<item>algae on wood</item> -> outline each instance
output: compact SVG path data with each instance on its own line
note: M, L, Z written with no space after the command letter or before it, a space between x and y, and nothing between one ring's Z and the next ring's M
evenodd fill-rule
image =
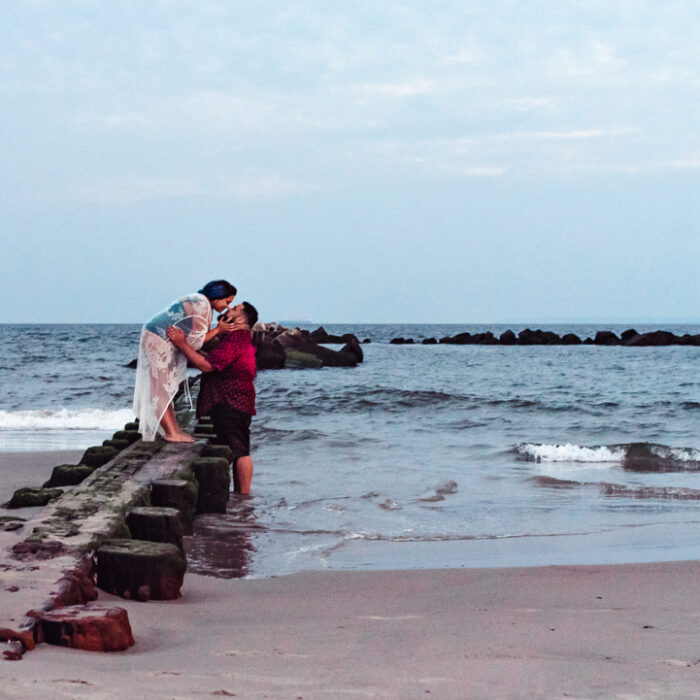
M124 598L142 601L153 600L171 600L179 597L186 567L186 561L176 546L171 544L128 539L106 541L97 551L97 585L101 589Z

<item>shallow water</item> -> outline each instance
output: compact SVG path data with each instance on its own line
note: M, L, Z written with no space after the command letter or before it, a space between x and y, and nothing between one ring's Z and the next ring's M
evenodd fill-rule
M328 331L350 331L373 342L363 345L366 360L359 368L262 372L257 379L258 414L253 424L254 496L247 501L232 500L229 515L200 518L197 536L190 543L190 569L226 576L265 576L307 569L399 568L584 563L698 558L700 475L700 379L700 347L635 348L584 346L529 347L388 345L391 337L439 337L465 330L503 332L505 326L326 326ZM0 332L22 338L23 354L12 370L0 369L5 389L0 409L0 449L47 449L95 445L128 420L133 372L123 367L136 353L139 326L4 327ZM549 326L550 330L590 335L598 328ZM0 366L14 365L4 343ZM698 332L698 327L668 327L676 333ZM643 472L633 467L641 448L645 466Z

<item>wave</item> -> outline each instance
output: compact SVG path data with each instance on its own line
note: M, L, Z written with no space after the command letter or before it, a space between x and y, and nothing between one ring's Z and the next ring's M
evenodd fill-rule
M133 420L134 415L131 409L118 409L114 410L92 409L71 410L63 408L56 410L45 409L31 410L8 411L0 410L0 430L32 430L41 429L54 430L58 429L69 430L117 430L126 423Z
M647 472L700 471L700 450L694 448L674 447L659 444L642 442L616 445L604 445L592 447L572 444L549 444L523 443L517 446L516 450L520 459L531 462L568 463L581 463L605 465L616 464L628 471Z
M621 463L626 453L625 446L616 446L610 447L606 446L590 447L581 446L569 443L563 444L546 444L524 443L517 447L518 454L524 461L541 462L560 462Z

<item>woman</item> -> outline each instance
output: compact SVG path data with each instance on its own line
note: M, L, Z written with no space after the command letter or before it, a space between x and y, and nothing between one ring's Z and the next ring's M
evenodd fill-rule
M186 378L187 358L168 340L167 327L174 326L181 329L186 335L188 344L196 350L218 333L229 330L230 324L222 322L210 331L212 310L220 313L227 309L233 300L237 291L235 287L225 280L214 280L205 285L198 293L188 295L178 300L146 323L142 330L136 376L133 409L139 421L139 428L144 440L150 441L155 439L156 434L162 434L167 442L192 442L193 438L182 431L177 423L172 403L181 382Z

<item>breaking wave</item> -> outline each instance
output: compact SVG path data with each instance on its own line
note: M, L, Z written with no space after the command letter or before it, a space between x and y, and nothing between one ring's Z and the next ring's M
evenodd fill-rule
M568 443L564 444L545 444L523 443L517 449L519 457L525 461L542 462L588 462L593 463L622 462L626 454L625 446L616 446L610 447L606 446L590 447L580 446Z
M106 410L96 409L71 410L63 408L56 410L43 409L37 410L0 411L0 430L35 430L40 429L53 430L57 429L98 430L113 430L118 429L134 417L131 409Z
M651 443L635 443L616 445L606 445L591 447L572 444L547 444L523 443L517 446L517 454L521 460L540 463L547 462L585 463L592 464L620 464L626 471L649 472L700 471L700 450L694 448L674 447Z

